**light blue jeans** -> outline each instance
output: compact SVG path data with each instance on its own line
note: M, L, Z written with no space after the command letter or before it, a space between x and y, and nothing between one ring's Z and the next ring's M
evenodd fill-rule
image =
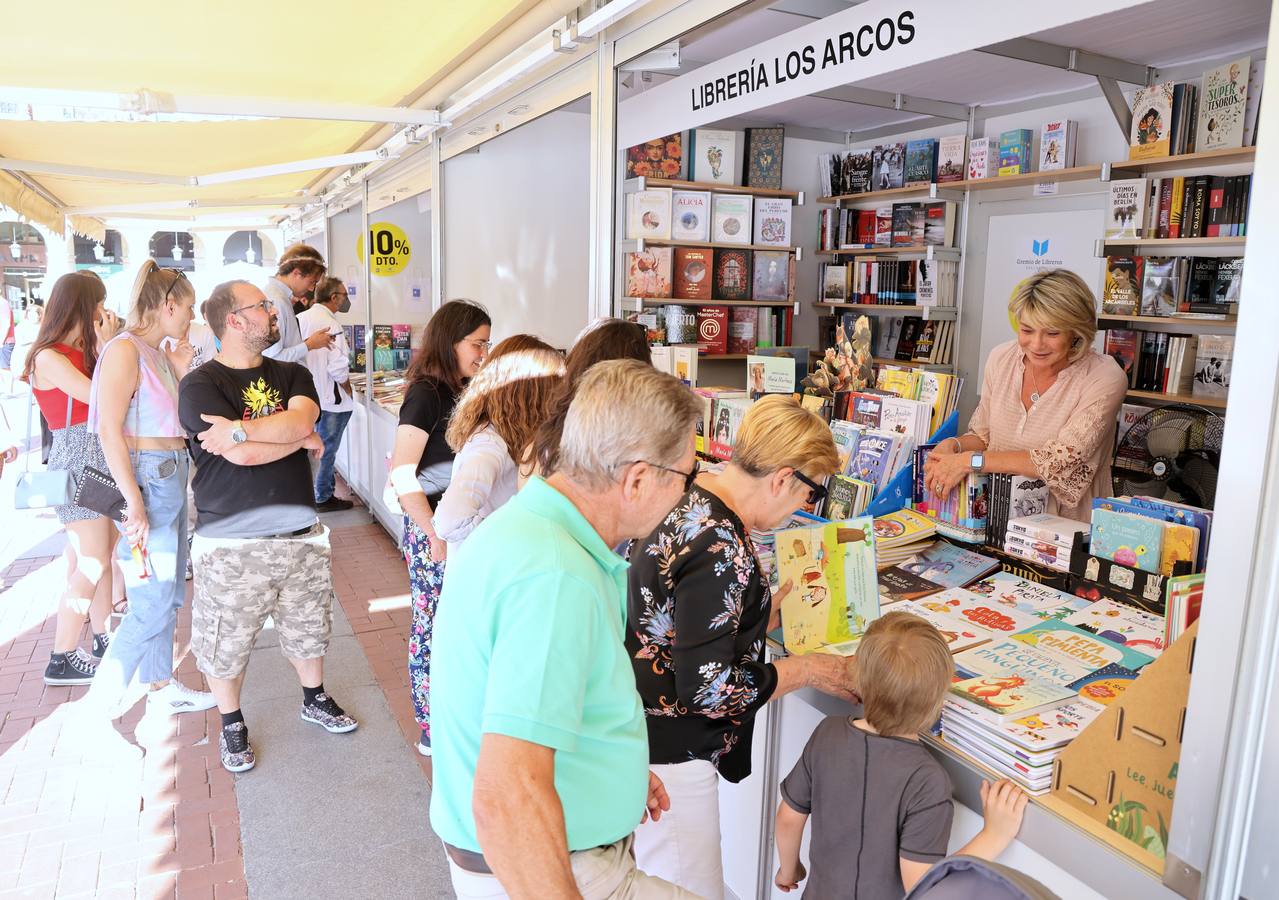
M187 529L187 489L189 458L186 451L145 450L134 454L134 474L143 496L149 526L144 567L134 559L128 541L122 536L115 551L126 578L128 610L114 634L95 675L93 692L107 702L117 702L135 678L141 683L163 682L173 676L173 646L177 612L185 598L185 574L188 556Z

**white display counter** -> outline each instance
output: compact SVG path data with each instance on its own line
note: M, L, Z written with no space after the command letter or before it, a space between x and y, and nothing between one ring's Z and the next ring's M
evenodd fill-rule
M387 473L386 461L393 448L398 421L395 415L380 405L361 397L357 399L353 413L338 451L337 470L353 491L365 504L373 516L388 532L398 544L401 538L402 522L400 513L387 507L383 500L383 490Z

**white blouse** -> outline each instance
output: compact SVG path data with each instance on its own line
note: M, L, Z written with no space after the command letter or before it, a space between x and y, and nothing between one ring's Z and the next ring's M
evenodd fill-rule
M504 441L491 426L486 426L473 433L453 460L451 480L434 512L434 527L438 536L449 544L450 551L464 540L484 519L514 496L518 487L518 467L511 457Z

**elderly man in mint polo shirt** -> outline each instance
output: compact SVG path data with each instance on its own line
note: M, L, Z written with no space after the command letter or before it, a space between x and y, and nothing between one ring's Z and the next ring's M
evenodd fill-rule
M534 477L513 499L485 520L450 560L434 629L431 694L434 755L431 821L449 856L454 889L459 897L572 898L691 898L693 894L635 869L631 834L647 814L656 818L670 805L659 780L649 772L646 725L624 642L628 564L610 550L627 539L650 534L682 496L695 468L694 439L699 403L678 380L642 363L621 360L598 363L582 378L564 424L557 471L544 479Z

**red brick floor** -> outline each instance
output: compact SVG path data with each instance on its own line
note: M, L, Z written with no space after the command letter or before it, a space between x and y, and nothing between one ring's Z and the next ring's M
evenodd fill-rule
M219 766L217 747L219 722L216 709L203 716L186 715L135 734L145 704L139 704L116 725L120 734L148 748L143 764L103 764L62 736L66 701L82 697L87 688L46 687L41 678L52 642L54 600L62 585L63 565L60 557L20 560L0 573L0 900L12 897L202 898L224 900L247 897L234 779ZM412 713L405 662L409 613L407 572L394 543L378 524L332 530L335 591L409 745L420 735ZM204 686L186 646L190 629L188 605L180 614L177 638L184 651L177 672L187 685ZM419 758L429 779L430 760Z

